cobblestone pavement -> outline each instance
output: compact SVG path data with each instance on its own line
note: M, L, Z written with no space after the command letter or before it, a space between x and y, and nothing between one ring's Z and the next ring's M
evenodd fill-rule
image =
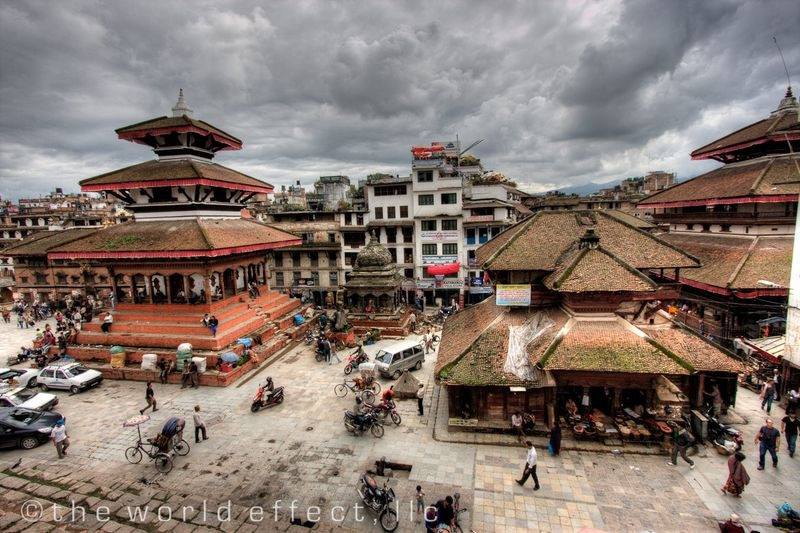
M684 464L670 468L654 449L614 454L598 445L593 451L567 449L558 457L548 456L540 446L540 492L515 485L525 458L525 450L506 436L481 436L480 443L459 443L462 434L450 434L441 428L443 397L432 383L433 354L414 375L427 384L426 417L417 417L415 401L397 402L403 420L401 426L387 426L384 438L353 437L342 427L342 411L353 406L353 395L336 399L332 387L343 380L342 366L315 362L308 347L292 346L271 366L263 367L229 388L182 389L174 385L154 385L160 408L142 428L145 435L155 434L168 416L185 416L191 450L187 457L176 457L173 471L162 477L148 461L133 466L124 459L124 450L136 440L136 428L122 428L122 422L144 406L144 384L106 380L98 389L74 395L59 391L59 411L65 415L72 443L67 457L58 461L52 445L0 452L0 511L0 531L50 531L73 519L70 528L109 531L307 531L306 527L291 524L292 514L302 522L319 515L318 531L380 531L371 512L359 507L355 486L358 476L380 458L412 465L412 472L399 472L389 481L399 500L400 531L424 531L410 505L416 484L424 487L427 503L458 491L467 510L460 519L465 531L578 531L583 527L614 531L716 531L715 520L737 511L751 528L769 532L775 505L787 500L799 509L797 483L800 459L791 460L783 449L778 468L758 472L752 439L763 419L755 394L740 388L737 412L751 421L739 426L745 433L751 483L742 500L724 496L718 491L726 476L725 457L702 452L693 471ZM258 383L269 374L286 391L283 405L253 414L248 407ZM12 353L34 333L0 324L0 356ZM193 405L201 404L211 438L196 445L191 437ZM39 504L44 513L41 519L22 518L23 512L37 516ZM138 509L138 520L129 516ZM385 389L392 382L380 380Z

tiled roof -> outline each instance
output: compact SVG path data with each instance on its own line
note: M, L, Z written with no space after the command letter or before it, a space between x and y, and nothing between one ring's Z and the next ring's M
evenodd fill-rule
M611 317L607 320L571 320L563 337L555 341L545 353L540 362L546 370L613 372L657 374L690 374L689 370L680 364L658 346L635 333L635 328L621 318Z
M644 231L627 224L600 210L581 211L540 212L510 228L478 249L476 253L477 261L486 270L554 271L558 259L591 228L600 239L600 246L631 267L640 270L647 268L699 267L699 262L682 251Z
M120 128L114 131L121 137L126 136L131 133L140 132L146 132L152 130L159 130L180 129L189 127L193 127L227 139L238 145L242 144L241 140L203 121L194 119L184 115L176 117L171 117L163 116Z
M450 322L462 312L447 321L442 336L442 347L450 350L446 355L446 361L442 361L441 350L434 374L446 383L473 386L490 385L513 386L542 386L548 381L544 375L539 383L529 382L503 370L508 350L509 334L509 326L521 326L531 317L531 313L524 309L516 309L506 310L491 303L499 313L489 320L469 322L451 326ZM563 311L556 309L547 310L548 317L555 323L548 328L527 347L529 359L532 365L548 347L568 318ZM451 349L452 341L460 344L458 353ZM469 343L461 338L467 336Z
M115 189L126 188L126 184L133 183L185 180L197 180L202 179L231 184L235 190L237 184L251 187L272 189L272 185L221 165L196 159L187 158L171 160L154 160L138 164L83 180L79 182L82 187L91 187L104 186L108 189Z
M643 207L654 204L662 204L755 196L767 196L792 194L797 195L800 189L794 160L800 161L800 156L787 156L760 159L729 164L662 191L657 192L638 202L638 206Z
M495 305L495 297L493 296L478 304L467 308L451 317L445 322L442 333L442 338L435 368L435 375L439 373L444 366L452 362L462 354L481 334L483 330L482 326L486 327L494 321L504 311L503 307Z
M604 210L607 214L625 223L646 231L656 228L656 225L639 217L634 216L622 211L617 210Z
M795 131L800 129L800 125L796 111L778 114L769 118L754 123L708 144L692 152L692 158L701 159L709 153L748 144L769 138L776 138L782 141L780 137L784 131Z
M117 254L132 253L163 253L166 257L172 252L197 252L197 256L207 256L209 252L226 249L272 245L295 244L301 241L295 236L253 220L239 219L224 219L196 218L187 220L130 222L109 227L95 232L82 239L51 249L51 253L79 255L93 252Z
M637 270L631 268L602 248L593 249L585 248L580 251L577 247L562 259L556 269L544 279L544 285L553 290L561 292L583 292L592 291L609 292L626 291L635 292L656 290L657 285L646 276Z
M84 237L101 230L100 228L75 228L59 231L40 231L26 237L20 241L7 247L2 250L2 255L16 256L39 255L45 255L50 250L56 247Z
M714 371L733 372L737 373L744 371L745 367L742 362L731 357L696 335L678 327L666 326L651 327L647 326L639 327L659 344L690 364L696 370L702 372Z
M788 286L791 266L793 241L793 237L764 237L726 236L702 234L669 233L661 236L666 241L700 258L702 264L702 268L682 270L680 276L684 279L717 287L733 289L764 289L756 282L766 279L783 286Z

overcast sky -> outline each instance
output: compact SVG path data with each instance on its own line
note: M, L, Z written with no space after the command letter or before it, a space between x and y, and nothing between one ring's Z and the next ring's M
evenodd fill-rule
M777 107L788 83L772 36L780 42L797 95L800 91L800 4L797 0L704 0L496 2L478 1L439 2L381 1L348 2L154 1L23 1L0 2L0 196L4 199L41 196L60 186L67 192L80 190L77 181L155 157L147 147L116 139L115 128L171 113L181 86L194 115L245 141L242 151L219 153L214 160L280 187L299 181L309 187L319 175L347 174L353 182L375 172L409 175L411 146L460 137L463 147L480 138L485 140L471 151L487 169L502 171L529 193L668 170L685 179L714 168L717 163L690 161L690 151L766 116Z

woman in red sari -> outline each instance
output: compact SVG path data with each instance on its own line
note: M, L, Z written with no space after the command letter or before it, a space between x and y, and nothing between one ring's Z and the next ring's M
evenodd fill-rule
M724 495L725 493L740 497L746 485L749 484L750 478L743 463L745 459L745 455L740 452L736 452L733 456L729 457L728 462L729 475L725 484L721 489Z

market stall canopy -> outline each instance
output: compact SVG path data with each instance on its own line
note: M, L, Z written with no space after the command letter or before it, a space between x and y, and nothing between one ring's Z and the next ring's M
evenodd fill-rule
M678 387L663 375L658 375L655 380L655 388L658 401L663 404L681 405L688 403L689 399Z
M430 265L426 268L429 275L440 275L455 274L459 272L460 268L460 262L456 262L454 263L438 265Z

